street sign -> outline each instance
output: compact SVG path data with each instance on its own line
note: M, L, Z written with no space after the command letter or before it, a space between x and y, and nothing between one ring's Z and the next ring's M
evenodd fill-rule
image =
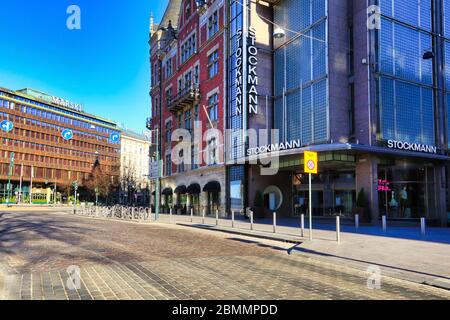
M12 122L8 120L5 120L1 122L0 125L1 130L8 132L14 129L12 128L14 127Z
M317 152L313 152L305 151L304 156L304 171L309 174L309 200L308 198L309 206L309 240L312 240L312 174L317 174L318 172L318 156Z
M156 161L151 161L150 164L149 173L150 179L157 179L159 177L158 162Z
M72 139L73 137L73 131L70 129L66 129L62 131L62 135L63 139L68 140Z
M110 136L110 140L113 142L119 142L120 140L120 134L116 132L112 133Z
M305 151L304 156L304 169L305 173L316 174L318 173L318 157L317 152L309 152Z

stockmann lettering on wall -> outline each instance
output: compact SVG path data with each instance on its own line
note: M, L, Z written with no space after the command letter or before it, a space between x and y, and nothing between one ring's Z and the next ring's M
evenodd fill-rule
M387 147L393 149L403 150L408 151L414 151L421 152L437 154L437 147L435 146L421 144L417 143L413 143L401 141L392 140L388 140L387 143Z
M236 51L236 68L237 66L236 75L236 114L241 114L243 105L243 95L246 94L248 110L247 109L248 114L258 114L258 93L257 89L258 81L258 76L256 70L258 62L257 56L258 52L258 48L256 46L256 29L252 28L249 28L248 34L247 59L246 63L243 60L243 48L239 47ZM242 42L243 33L241 29L237 33L237 41ZM243 84L246 80L247 89L244 93ZM244 72L244 63L245 65L245 75Z
M253 156L261 154L280 151L294 149L301 148L301 144L300 140L292 140L292 141L277 143L265 145L247 149L247 156Z

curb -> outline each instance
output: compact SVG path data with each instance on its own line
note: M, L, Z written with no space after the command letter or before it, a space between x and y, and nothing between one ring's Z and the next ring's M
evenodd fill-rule
M227 227L218 227L214 225L205 225L185 223L175 223L177 225L205 230L220 232L245 236L256 238L285 242L285 243L300 244L306 241L300 237L296 237L283 235L270 234L269 232L234 229ZM380 266L387 277L429 286L450 291L450 280L438 277L424 277L413 271L409 272L403 271L396 271L390 268ZM321 257L317 254L298 251L300 252L297 253L319 261L330 263L338 263L344 266L358 270L363 271L370 265L378 265L375 263L348 263L338 260Z
M239 229L235 229L227 227L218 227L213 225L209 225L193 224L181 222L179 224L177 221L176 225L182 226L201 229L232 234L240 235L269 240L279 241L287 243L298 244L302 243L304 241L301 237L297 237L286 235L282 235L272 234L267 232L261 231L247 231Z

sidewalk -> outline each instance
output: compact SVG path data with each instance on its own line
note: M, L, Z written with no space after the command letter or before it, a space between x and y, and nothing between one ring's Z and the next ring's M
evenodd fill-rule
M332 261L362 270L366 270L368 266L375 265L379 266L383 275L444 288L450 290L450 228L428 228L426 236L421 236L419 228L388 228L386 234L378 226L367 226L361 227L357 230L351 226L341 226L341 242L337 244L334 226L326 225L313 225L313 241L309 241L309 233L307 221L305 221L305 233L302 239L299 226L277 226L275 234L273 231L272 220L269 225L266 220L254 224L251 231L249 221L236 220L233 229L231 225L231 220L221 218L217 227L215 218L205 217L205 225L201 225L203 217L193 216L193 223L190 216L172 215L172 222L169 215L161 214L159 221L165 223L175 223L183 225L261 238L286 242L300 242L292 249L291 254L302 254L317 259ZM279 223L286 224L286 220Z

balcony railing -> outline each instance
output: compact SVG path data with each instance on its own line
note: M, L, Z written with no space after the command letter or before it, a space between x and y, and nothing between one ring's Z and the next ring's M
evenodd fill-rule
M180 91L178 93L175 97L167 99L167 106L170 112L174 112L178 111L182 109L186 106L191 105L195 102L200 100L200 92L198 84L193 84L193 85L186 87Z
M153 130L154 119L152 117L148 117L146 120L146 128L150 130Z

